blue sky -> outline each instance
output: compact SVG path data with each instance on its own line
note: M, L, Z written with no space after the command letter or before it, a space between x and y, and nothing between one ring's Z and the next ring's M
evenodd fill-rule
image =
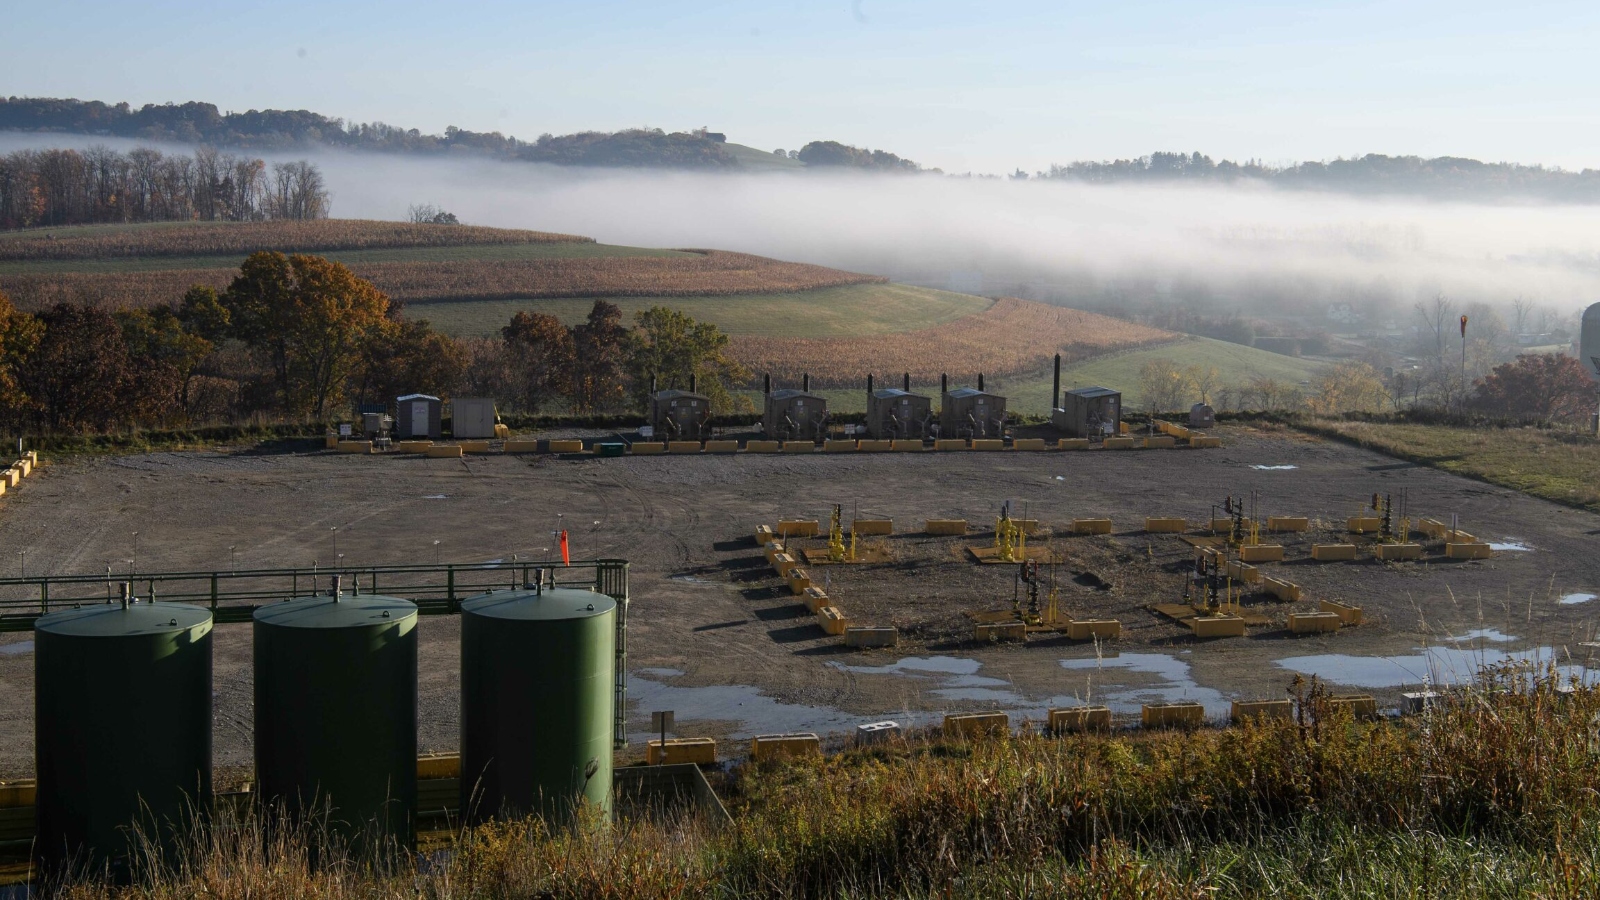
M968 3L873 0L795 3L585 2L315 3L55 2L14 4L0 55L0 94L152 102L208 100L227 110L295 108L440 132L447 124L520 136L645 125L673 130L705 125L764 150L824 138L893 151L947 171L1037 170L1059 160L1136 156L1159 148L1280 162L1373 152L1460 156L1600 168L1599 4L1567 2L1209 3L1145 2Z

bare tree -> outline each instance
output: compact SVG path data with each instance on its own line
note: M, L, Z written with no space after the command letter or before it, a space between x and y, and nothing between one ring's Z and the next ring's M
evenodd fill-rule
M1415 310L1423 320L1425 330L1432 332L1435 339L1435 350L1434 357L1436 361L1443 359L1448 326L1454 318L1455 305L1442 293L1437 295L1430 301L1420 301L1415 304Z

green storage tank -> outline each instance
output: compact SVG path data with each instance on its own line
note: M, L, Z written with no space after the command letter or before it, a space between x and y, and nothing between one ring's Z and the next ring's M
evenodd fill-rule
M408 600L376 595L353 595L333 593L266 605L253 614L256 788L261 802L297 818L308 814L361 852L377 849L390 840L408 848L414 844L413 816L416 802L418 653L416 605Z
M37 851L43 868L52 873L67 865L125 872L133 826L169 853L197 816L210 813L212 782L212 614L205 609L183 604L126 602L82 607L43 615L35 622L35 686Z
M616 603L611 597L586 590L548 588L488 593L461 603L461 808L465 820L473 824L498 815L538 814L555 823L569 823L579 803L589 804L611 815Z

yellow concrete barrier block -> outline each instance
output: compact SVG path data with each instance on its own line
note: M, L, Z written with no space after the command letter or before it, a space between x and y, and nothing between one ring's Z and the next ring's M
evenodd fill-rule
M849 621L843 611L833 606L824 606L817 609L816 616L818 623L826 634L836 636L843 635L848 627Z
M1109 437L1104 439L1103 444L1103 448L1113 450L1132 449L1135 445L1135 439L1131 437Z
M1314 544L1311 549L1311 556L1313 560L1321 562L1338 561L1352 561L1356 559L1358 549L1352 544Z
M1213 449L1222 447L1222 443L1220 437L1199 435L1192 435L1189 440L1189 447L1196 449Z
M773 565L777 556L785 552L785 542L779 539L774 538L767 543L765 549L764 554L768 563Z
M754 535L756 541L758 545L763 546L767 545L776 536L771 526L767 525L758 525L755 530Z
M325 435L325 449L336 449L340 440L339 436L335 433L329 433Z
M746 443L745 448L746 452L753 453L778 453L783 451L782 443L778 441L760 440L751 440Z
M751 743L751 758L756 761L803 757L821 755L820 740L815 733L791 733L756 736Z
M1013 622L987 623L977 623L974 627L974 639L981 642L997 642L1024 641L1026 637L1026 623L1019 621Z
M799 566L798 562L791 554L784 552L780 552L773 557L772 564L779 577L786 579L790 571Z
M823 452L829 453L848 452L857 452L857 443L855 440L841 439L829 439L824 441L823 446Z
M9 488L15 488L20 482L21 476L19 471L12 467L8 467L0 472L0 482Z
M699 454L702 450L702 444L698 441L669 441L667 444L667 452L670 454Z
M487 453L490 449L490 442L485 440L464 440L458 442L461 448L463 453Z
M1086 438L1063 438L1057 441L1057 450L1085 450L1089 448L1091 442Z
M1247 563L1280 562L1284 560L1284 549L1281 545L1264 544L1241 546L1239 550L1240 560Z
M1286 580L1269 577L1263 577L1261 581L1263 588L1285 602L1297 602L1302 599L1302 591L1299 585Z
M1292 719L1293 709L1291 701L1287 699L1277 699L1275 700L1232 700L1230 719L1236 723L1249 719Z
M782 452L787 454L800 453L812 453L816 452L817 448L815 443L811 441L784 441L781 446Z
M893 441L885 439L886 440L861 440L857 442L857 449L861 452L887 452L893 449Z
M831 600L823 589L812 585L806 589L802 595L802 599L808 611L815 615L819 609L831 605Z
M1418 523L1417 527L1427 536L1434 539L1442 539L1450 529L1446 524L1436 519L1430 518L1423 518Z
M814 537L819 534L820 528L818 520L780 519L775 528L776 535L787 537Z
M647 765L678 764L713 765L716 761L716 741L711 738L700 737L698 738L675 738L667 739L664 746L659 738L647 742Z
M806 590L812 586L812 580L805 568L797 567L790 570L785 577L787 585L793 595L802 596Z
M1229 615L1195 617L1187 621L1197 638L1237 637L1245 635L1245 623L1241 617Z
M1219 517L1210 519L1210 525L1209 530L1215 533L1227 533L1231 532L1233 525L1233 519L1228 517Z
M1023 533L1029 536L1033 536L1040 532L1040 527L1039 520L1035 519L1013 519L1012 521L1021 529Z
M988 737L1001 737L1009 734L1009 715L1003 712L958 714L945 715L943 722L943 732L946 737L958 737L970 739Z
M1309 519L1305 517L1268 516L1268 530L1274 532L1305 532L1309 530Z
M458 754L432 754L418 757L417 764L416 777L420 780L427 780L449 778L458 778L460 774L460 758Z
M496 438L502 440L506 440L510 438L510 430L508 426L502 423L497 423L494 427L494 433Z
M1259 584L1263 576L1259 569L1246 563L1230 560L1225 565L1225 574L1230 578L1249 584Z
M736 453L739 449L739 444L737 440L707 440L704 445L704 449L706 453Z
M1353 717L1366 719L1377 718L1378 714L1376 702L1372 695L1360 694L1338 695L1327 698L1329 705L1336 709L1348 709Z
M503 452L510 454L514 454L537 453L539 448L537 440L514 439L504 441ZM404 449L403 443L401 448Z
M845 642L847 647L866 648L896 647L898 643L898 629L891 626L848 626L845 631Z
M1004 439L972 439L970 450L986 452L1000 451L1004 449Z
M1181 533L1187 530L1187 524L1184 518L1146 517L1145 522L1145 531L1155 533Z
M923 441L918 439L896 439L891 441L891 450L895 452L919 452L925 450L925 445Z
M1165 449L1174 448L1176 445L1176 439L1170 435L1161 435L1157 436L1148 436L1144 439L1143 446L1147 449Z
M1112 726L1112 717L1110 709L1104 706L1079 706L1081 707L1053 708L1047 710L1047 727L1050 733L1056 735L1095 730L1109 730Z
M1417 560L1423 558L1423 545L1412 543L1396 543L1394 544L1380 544L1375 547L1375 553L1378 558L1386 561L1407 560Z
M1095 639L1106 640L1120 638L1121 624L1119 620L1111 619L1094 619L1092 620L1073 620L1067 624L1067 634L1070 640L1091 640Z
M583 452L584 445L582 440L566 439L552 439L547 442L549 452L557 454L570 454ZM635 453L639 445L635 444Z
M7 480L0 476L0 497L4 496L8 488Z
M1320 600L1319 605L1319 611L1336 615L1340 618L1343 625L1350 626L1356 626L1362 624L1364 620L1363 608L1330 600Z
M435 444L426 448L424 452L428 458L461 458L463 455L461 447L457 445L447 445Z
M968 529L968 524L966 520L950 520L928 519L925 524L925 534L940 536L965 535Z
M1300 634L1335 632L1342 626L1343 622L1339 616L1332 612L1291 613L1288 618L1288 626L1291 633Z
M1043 451L1047 448L1044 438L1019 438L1013 440L1013 449L1017 451L1024 451L1028 452Z
M1356 516L1347 519L1347 532L1357 534L1375 533L1381 529L1381 519L1377 517Z
M862 519L858 518L851 521L851 532L856 535L873 536L891 535L893 531L893 519Z
M1480 543L1479 539L1471 534L1458 530L1446 530L1443 537L1447 543L1461 543L1465 544Z
M1071 523L1071 530L1073 534L1082 535L1107 535L1112 533L1112 520L1108 518L1084 518L1080 519L1073 519Z
M628 452L633 455L652 455L663 454L667 451L665 442L634 442L628 447Z
M1204 724L1204 708L1200 703L1186 702L1164 703L1142 705L1141 710L1141 723L1144 728L1193 728Z
M934 450L939 451L964 451L968 449L966 441L957 439L941 439L934 441Z
M432 446L432 442L428 440L419 440L415 441L400 441L397 446L399 451L403 453L425 453L428 448Z
M1449 543L1445 544L1446 552L1446 557L1452 559L1487 559L1492 557L1492 551L1488 543Z
M368 454L372 454L372 441L367 441L341 440L336 447L337 453ZM13 469L18 472L20 478L20 470Z

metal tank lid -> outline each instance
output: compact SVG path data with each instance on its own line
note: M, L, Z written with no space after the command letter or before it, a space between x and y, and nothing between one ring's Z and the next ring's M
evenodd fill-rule
M74 637L131 637L181 633L199 627L210 627L213 617L209 610L189 604L156 602L131 604L125 607L119 604L98 604L53 612L39 617L33 625L37 632Z
M340 594L303 597L259 607L252 615L255 622L272 626L313 629L359 628L403 620L417 614L417 604L405 599L381 595Z
M565 588L546 588L542 590L531 589L491 592L461 602L462 612L494 618L527 621L549 621L579 619L603 615L612 611L616 605L615 599L595 591Z

